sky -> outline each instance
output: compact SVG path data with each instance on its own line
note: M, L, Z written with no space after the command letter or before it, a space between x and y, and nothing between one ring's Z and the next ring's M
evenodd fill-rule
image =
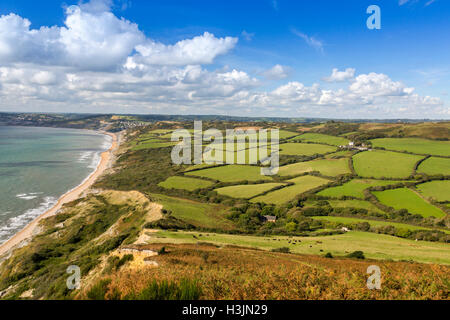
M296 1L292 0L170 0L160 1L138 0L98 0L84 1L70 0L22 1L2 0L0 4L0 111L21 112L61 112L147 114L214 114L240 116L351 118L381 119L398 118L423 119L450 119L450 0L347 0L343 1L307 0ZM380 7L380 29L369 29L366 22L372 14L366 11L371 4Z

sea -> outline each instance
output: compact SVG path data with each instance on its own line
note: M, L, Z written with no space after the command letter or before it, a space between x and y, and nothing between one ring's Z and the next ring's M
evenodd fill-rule
M111 137L94 131L86 130L51 128L0 126L0 244L5 242L44 212L53 207L61 196L79 185L94 172L101 160L101 153L109 149L112 142Z

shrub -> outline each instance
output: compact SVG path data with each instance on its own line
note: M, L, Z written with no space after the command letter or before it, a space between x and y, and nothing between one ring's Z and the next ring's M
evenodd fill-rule
M131 294L126 297L126 299L133 300L198 300L201 295L201 289L196 281L186 279L182 279L179 283L173 282L169 282L165 280L159 283L155 280L151 283L143 290L137 294Z
M361 251L355 251L347 255L348 258L365 259L364 253Z
M324 257L327 258L328 258L332 259L333 257L333 255L329 252L327 253L326 253Z
M108 290L109 284L110 286L111 280L109 279L104 279L102 280L101 280L96 284L88 291L87 296L90 300L105 300L105 296Z
M290 253L290 249L287 247L280 247L282 248L278 248L272 249L272 252L289 253Z

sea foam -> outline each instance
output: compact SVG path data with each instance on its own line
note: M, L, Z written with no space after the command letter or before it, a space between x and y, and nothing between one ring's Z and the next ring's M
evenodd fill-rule
M56 204L57 200L55 197L45 197L39 207L28 210L24 213L18 216L11 218L4 223L0 225L0 243L3 243L13 236L16 233L23 229L27 225Z

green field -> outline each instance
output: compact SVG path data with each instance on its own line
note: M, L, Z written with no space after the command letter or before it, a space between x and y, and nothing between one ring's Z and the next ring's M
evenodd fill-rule
M331 177L351 173L349 166L349 160L345 158L341 159L333 160L317 160L305 162L296 163L280 167L279 174L281 176L289 176L296 175L308 172L318 171L323 175Z
M450 175L450 159L446 158L430 157L432 158L427 159L420 164L418 170L416 170L420 173L424 173L430 175L436 175L441 174L446 175Z
M417 154L435 155L442 156L450 156L450 141L439 141L416 138L385 138L381 139L375 139L371 141L373 146L379 148L384 148L388 150L401 151L405 151Z
M419 160L423 158L422 156L412 155L394 152L384 151L369 151L365 152L359 153L353 157L354 169L359 176L366 177L383 178L381 177L399 179L406 178L413 174L414 167Z
M450 180L446 180L444 181L438 180L440 181L433 181L418 185L417 184L417 189L426 197L435 199L437 201L443 202L450 201Z
M355 153L352 151L339 151L334 153L328 154L324 157L327 159L332 159L344 158L349 158Z
M204 163L208 164L213 164L232 163L226 159L231 156L233 163L238 164L238 159L241 163L239 164L257 164L260 159L260 154L258 148L253 148L251 149L241 149L241 151L237 151L233 152L232 151L216 150L209 149L208 151L204 150L203 159ZM252 151L252 159L250 159L250 154ZM216 153L218 153L218 158L216 159ZM219 160L218 163L216 160Z
M356 218L341 217L327 216L323 216L319 217L313 217L313 219L327 221L336 223L340 223L348 225L349 224L355 224L365 222L369 223L373 227L379 227L392 226L398 229L407 229L412 231L421 230L433 230L433 229L422 227L405 224L399 223L382 221L362 219ZM449 233L450 231L444 230L444 232Z
M311 156L317 154L323 154L331 152L336 151L336 148L330 146L317 144L297 143L288 143L280 145L280 155L290 155L307 156Z
M363 179L355 179L348 182L341 186L329 188L322 191L318 193L318 195L327 197L338 198L345 196L348 196L363 199L364 195L363 191L369 187L380 186L384 186L398 183L398 181L375 180Z
M132 147L132 150L136 151L140 150L153 149L169 147L173 146L177 143L167 142L163 142L156 140L152 140L154 139L140 142L139 141L136 145Z
M288 181L296 184L285 188L271 192L265 195L252 199L251 202L259 203L257 202L272 204L282 204L294 199L296 196L321 186L330 182L329 180L318 177L312 176L303 176Z
M381 213L385 213L373 204L368 201L360 200L327 200L333 208L350 208L365 209L369 211Z
M232 186L216 189L215 191L222 195L229 196L229 197L247 199L251 198L263 193L280 186L285 185L281 183L265 183L267 184L244 185Z
M167 179L166 181L159 183L159 187L160 186L167 189L181 189L191 191L193 191L197 189L201 189L206 188L214 184L212 183L214 182L204 180L178 176L174 176Z
M234 165L228 165L224 166L188 172L189 175L198 176L220 181L223 182L254 181L267 180L272 180L272 178L268 176L261 175L261 168L256 166Z
M152 242L167 243L196 243L200 241L212 243L220 245L235 245L261 249L266 250L271 250L276 248L287 247L294 253L302 254L321 255L327 252L331 253L335 256L343 256L355 251L363 251L365 256L372 259L413 260L419 262L429 263L450 264L450 252L448 244L435 242L415 241L381 234L353 231L343 234L324 237L288 237L284 236L274 237L247 236L241 235L233 235L191 232L180 232L159 231L151 240ZM293 240L297 240L297 244L293 244Z
M316 143L323 144L338 146L344 145L348 145L350 141L350 140L346 139L346 138L327 135L323 134L315 133L306 133L294 139L298 139L303 141Z
M171 212L173 216L197 227L204 228L221 228L225 230L230 230L235 229L232 222L225 218L228 213L227 207L213 204L206 204L184 199L157 194L152 194L151 196L152 200L163 205L163 208Z
M445 216L445 213L443 211L427 202L418 195L413 191L407 188L401 188L399 189L388 190L377 192L373 192L380 202L397 210L403 209L407 209L410 213L414 214L418 214L427 217L432 216L440 218Z

